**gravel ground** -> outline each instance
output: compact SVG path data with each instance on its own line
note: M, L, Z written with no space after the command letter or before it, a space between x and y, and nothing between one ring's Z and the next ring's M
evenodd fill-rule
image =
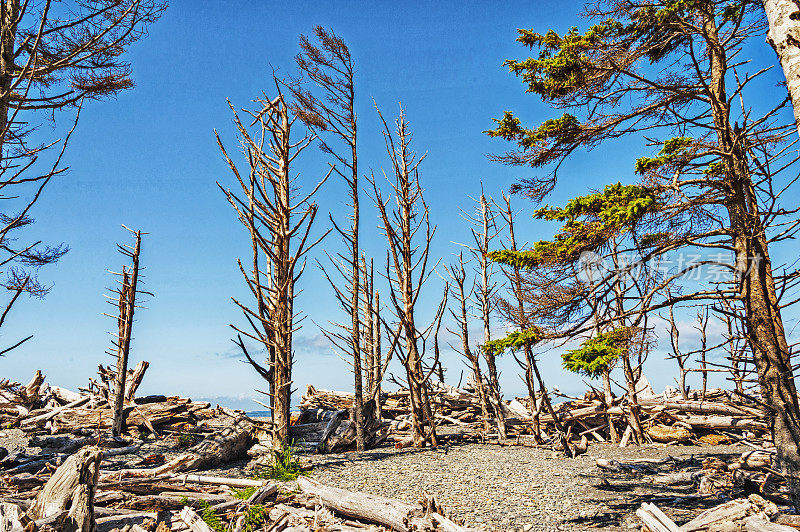
M315 467L312 476L325 484L411 501L419 500L424 492L433 495L451 515L473 525L481 525L497 531L516 531L639 530L641 524L632 513L644 502L653 501L680 523L699 513L695 501L682 499L695 493L693 488L674 490L654 487L641 480L624 475L603 473L594 463L597 458L633 459L638 458L688 457L693 455L697 458L741 453L745 448L736 446L619 448L613 445L593 444L587 454L572 460L554 451L522 447L501 447L494 445L466 444L426 450L380 448L360 454L348 453L312 457ZM701 501L703 507L716 505L722 500L715 497ZM671 504L677 505L678 509L667 508Z
M695 499L693 486L674 489L652 486L643 478L601 471L594 463L597 458L620 459L679 457L702 458L738 454L747 448L740 446L705 446L701 447L655 446L619 448L613 445L591 444L588 453L575 459L566 459L561 453L535 448L474 444L462 444L431 449L396 449L386 446L359 454L354 452L310 456L314 469L310 476L325 484L415 502L425 494L434 496L451 516L473 525L499 531L528 531L639 530L640 524L633 513L644 502L654 502L680 524L692 518L703 508L713 506L725 500L719 497ZM170 441L147 441L137 454L112 458L103 468L129 467L139 459L154 453L163 454L167 460L181 452ZM0 445L12 452L19 449L36 454L40 449L27 447L27 438L18 430L0 431ZM246 462L237 462L207 473L228 476L242 477L248 475L243 469Z

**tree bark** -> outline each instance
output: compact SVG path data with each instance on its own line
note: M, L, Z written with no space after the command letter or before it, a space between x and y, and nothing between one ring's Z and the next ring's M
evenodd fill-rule
M93 504L95 491L98 480L100 464L102 460L102 451L96 447L89 447L81 450L71 456L59 467L48 481L36 499L28 514L33 520L46 518L68 509L68 514L62 529L65 532L95 532L95 522Z
M769 24L768 41L775 51L782 66L793 108L795 120L800 134L800 7L796 0L762 0Z
M763 401L770 409L770 424L777 453L778 464L787 479L795 508L800 508L800 410L790 354L779 306L763 222L757 207L758 203L744 148L738 141L729 119L730 111L725 85L725 76L728 68L724 50L719 40L713 13L706 13L704 25L711 67L711 81L710 86L711 106L719 146L727 154L723 159L729 184L725 204L730 222L739 289L744 305L747 330L752 347Z

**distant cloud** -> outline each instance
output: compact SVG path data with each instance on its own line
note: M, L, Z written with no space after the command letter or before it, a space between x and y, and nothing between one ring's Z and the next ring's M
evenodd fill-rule
M295 335L293 339L293 348L298 352L304 352L312 354L331 354L332 343L321 333L319 333L311 336L303 335Z
M241 349L238 345L231 343L229 349L219 352L214 353L214 357L225 358L238 358L245 359ZM251 357L255 359L263 358L263 354L266 352L265 349L256 347L254 342L245 341L245 345Z
M321 333L314 335L309 335L295 334L292 341L295 352L299 354L328 355L332 355L331 342ZM223 351L214 353L214 357L225 358L238 358L244 360L244 356L239 346L231 343L230 348ZM259 347L253 340L245 340L245 345L251 357L257 360L264 358L266 351L263 347Z

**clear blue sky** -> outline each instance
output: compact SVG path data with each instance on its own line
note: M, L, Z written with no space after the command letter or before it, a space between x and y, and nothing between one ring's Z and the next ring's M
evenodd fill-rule
M215 127L230 149L236 145L226 98L240 108L271 86L271 67L290 74L300 33L309 33L315 24L331 27L346 39L356 62L362 172L385 165L383 143L372 103L373 97L388 118L395 115L401 100L413 127L415 148L428 154L421 170L434 222L439 225L434 253L448 261L469 233L459 215L484 183L487 193L497 196L525 172L489 162L484 155L507 146L482 134L503 111L512 109L531 124L546 119L552 114L501 66L505 59L527 54L515 41L517 27L564 30L580 22L578 2L252 2L172 1L168 11L131 53L136 87L113 100L87 103L66 159L72 171L51 185L37 206L35 227L28 233L72 247L59 264L41 271L41 279L54 286L46 300L22 300L0 334L2 346L32 332L35 338L0 361L0 375L24 381L40 367L53 383L75 388L96 373L97 363L110 361L103 351L110 341L111 320L100 315L109 309L101 294L114 281L105 271L123 264L113 243L129 239L121 224L147 231L142 256L148 289L157 294L137 316L131 362L146 358L152 365L141 391L218 398L228 404L252 408L253 388L266 386L241 360L230 341L229 322L243 323L229 296L244 294L235 259L247 253L248 239L214 181L235 185L213 140ZM301 282L305 290L296 303L309 317L297 338L295 382L300 391L310 382L321 387L345 389L351 385L346 365L330 351L315 324L342 317L318 271L310 266ZM575 156L565 168L554 202L612 181L631 179L631 143ZM366 200L362 212L365 249L379 258L384 254L375 212ZM565 390L580 391L584 384L560 370L557 352L545 357L547 379ZM321 212L345 216L342 183L330 182L319 196ZM327 166L323 153L309 148L302 166L305 177L312 180ZM506 359L501 366L507 396L523 392L514 362ZM531 206L519 198L523 239L532 240L550 236L528 222ZM670 382L671 367L654 359L651 379L660 387ZM754 45L758 59L774 62L774 55L759 37ZM463 365L456 356L448 352L449 379L456 381ZM427 301L431 305L440 292L439 279L433 276ZM333 251L340 249L338 240L330 237L325 244ZM319 231L327 223L324 215L319 217Z

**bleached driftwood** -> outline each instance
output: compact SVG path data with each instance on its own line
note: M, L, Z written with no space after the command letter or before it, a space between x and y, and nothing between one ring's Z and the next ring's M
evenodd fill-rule
M409 504L401 501L359 492L354 492L323 485L312 479L305 477L300 477L297 482L303 493L312 497L323 505L344 516L379 524L401 532L410 532L414 530L446 531L451 532L465 532L470 530L448 519L435 511L430 512L421 506Z
M99 474L99 469L102 458L102 451L96 447L88 447L82 449L67 459L54 473L37 497L27 514L33 519L43 519L66 510L68 514L62 528L63 532L94 532L95 524L93 506L94 496Z

